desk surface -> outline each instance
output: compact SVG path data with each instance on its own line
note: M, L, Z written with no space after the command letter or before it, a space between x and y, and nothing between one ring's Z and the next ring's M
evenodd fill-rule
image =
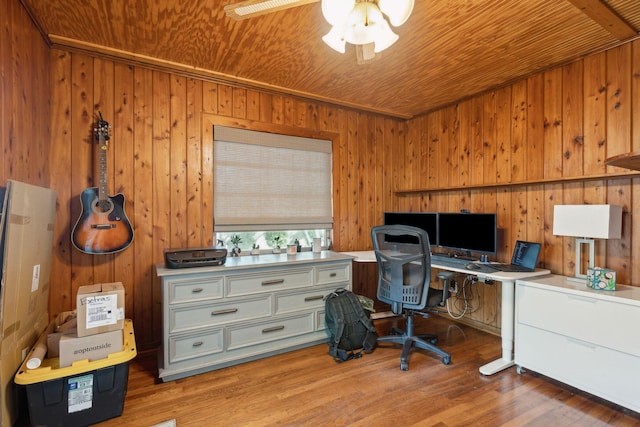
M437 261L432 260L431 267L482 277L498 281L514 281L519 279L545 275L550 274L550 271L546 269L537 269L532 272L506 272L500 271L488 272L466 269L463 264L459 267L456 267L449 265L438 264ZM373 250L368 251L363 251L341 252L342 253L354 257L354 262L376 262L375 254Z

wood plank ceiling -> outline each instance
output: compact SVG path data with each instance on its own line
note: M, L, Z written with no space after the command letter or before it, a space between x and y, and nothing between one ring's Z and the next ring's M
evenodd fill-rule
M321 38L331 28L322 16L320 3L313 3L241 21L229 19L222 8L233 0L20 0L53 46L86 50L208 78L291 94L403 118L409 118L557 64L563 63L636 37L640 28L640 0L417 0L411 17L403 26L395 29L401 39L369 64L357 65L354 48L348 44L346 54L339 54L325 45Z

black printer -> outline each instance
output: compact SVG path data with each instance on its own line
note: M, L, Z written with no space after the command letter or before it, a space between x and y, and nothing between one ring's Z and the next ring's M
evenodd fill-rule
M201 248L166 249L164 253L166 268L184 268L193 267L216 266L224 265L227 255L227 249L222 247L205 247Z

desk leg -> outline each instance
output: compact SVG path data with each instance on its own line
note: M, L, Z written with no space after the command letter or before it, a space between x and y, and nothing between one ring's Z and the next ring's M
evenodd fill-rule
M515 282L512 280L502 280L501 323L502 353L501 358L482 366L479 370L482 375L492 375L514 365L513 351L514 329Z

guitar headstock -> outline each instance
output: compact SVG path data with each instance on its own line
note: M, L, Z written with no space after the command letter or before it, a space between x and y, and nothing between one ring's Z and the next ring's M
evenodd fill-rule
M96 135L96 139L99 141L108 141L110 137L110 131L111 127L108 122L103 119L101 113L99 113L99 119L94 130Z

